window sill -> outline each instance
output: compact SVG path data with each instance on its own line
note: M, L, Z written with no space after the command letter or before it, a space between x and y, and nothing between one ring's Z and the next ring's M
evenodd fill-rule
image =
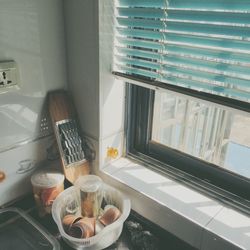
M219 202L173 180L166 176L163 176L145 167L126 158L122 158L113 162L102 168L100 174L111 183L121 189L130 197L132 204L134 210L176 236L185 241L192 246L201 249L250 249L250 218L228 207L223 206Z

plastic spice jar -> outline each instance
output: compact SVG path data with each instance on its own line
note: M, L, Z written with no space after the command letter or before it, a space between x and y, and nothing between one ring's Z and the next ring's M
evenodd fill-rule
M52 204L55 199L64 189L64 176L62 173L54 171L41 171L36 173L31 177L31 181L33 188L33 192L39 215L41 217L51 213L51 210Z

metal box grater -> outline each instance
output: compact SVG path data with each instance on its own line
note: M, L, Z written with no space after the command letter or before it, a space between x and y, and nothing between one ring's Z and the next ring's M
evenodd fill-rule
M60 154L61 162L64 174L67 180L73 184L78 177L84 175L89 174L90 169L89 166L89 162L86 158L84 153L83 142L80 136L79 129L77 122L77 115L72 101L67 92L63 90L60 90L49 93L49 110L52 124L54 132L57 142Z
M82 161L85 161L85 157L84 152L82 148L82 141L78 132L76 121L72 119L66 119L68 120L63 120L56 123L56 130L59 144L59 149L64 162L65 167L69 167L71 164Z

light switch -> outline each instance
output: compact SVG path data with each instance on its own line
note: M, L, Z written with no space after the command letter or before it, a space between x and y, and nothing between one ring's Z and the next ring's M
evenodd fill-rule
M6 88L14 86L18 84L19 75L18 74L17 66L16 62L12 61L9 61L5 62L0 62L0 90L4 88Z

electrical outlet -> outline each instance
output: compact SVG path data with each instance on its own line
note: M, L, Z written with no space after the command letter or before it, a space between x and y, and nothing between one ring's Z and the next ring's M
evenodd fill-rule
M11 61L7 62L0 62L0 89L3 88L10 87L18 84L18 75L17 66L15 62L14 61Z

